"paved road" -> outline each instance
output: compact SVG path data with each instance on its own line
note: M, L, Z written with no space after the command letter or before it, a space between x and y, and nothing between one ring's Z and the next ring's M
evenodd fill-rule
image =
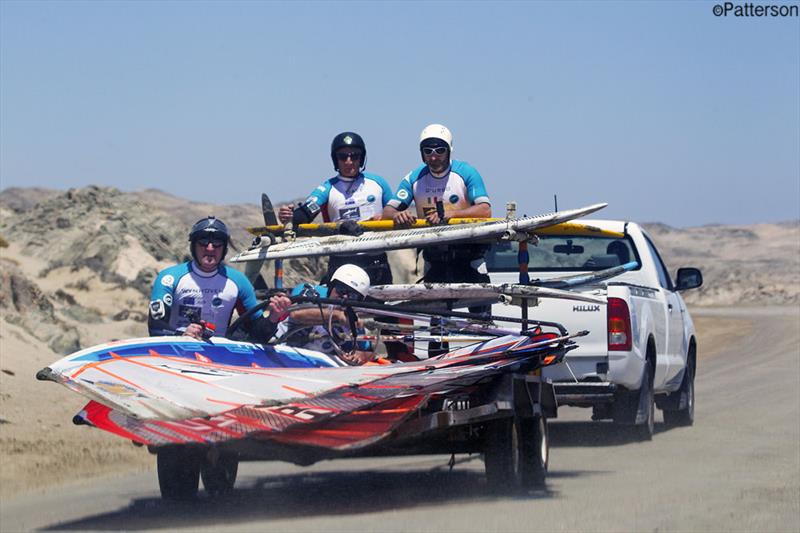
M0 525L2 531L38 528L63 529L171 529L179 527L234 531L302 531L399 530L456 531L661 530L798 531L800 527L800 311L783 309L720 310L748 319L752 326L748 333L725 341L727 346L712 357L700 359L697 380L697 406L695 427L668 430L657 424L654 441L646 443L629 442L608 424L588 422L588 410L564 410L550 428L553 444L547 490L520 498L486 497L481 460L462 461L449 473L443 457L334 461L303 468L277 463L250 463L243 466L235 495L222 501L201 501L173 505L159 500L155 473L68 487L42 495L1 503Z

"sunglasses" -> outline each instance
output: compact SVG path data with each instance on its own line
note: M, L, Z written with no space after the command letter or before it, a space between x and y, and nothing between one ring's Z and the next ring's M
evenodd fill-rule
M346 161L348 158L354 161L362 159L363 154L360 152L344 152L342 153L337 153L336 156L337 160L342 161Z
M357 300L359 301L364 299L364 297L361 293L342 283L337 280L334 283L333 288L335 288L339 298L351 300Z
M203 247L207 247L210 243L213 248L219 248L224 246L225 242L224 240L208 238L201 238L195 241Z
M437 155L443 155L447 153L448 147L438 147L422 147L422 154L429 156L435 153Z

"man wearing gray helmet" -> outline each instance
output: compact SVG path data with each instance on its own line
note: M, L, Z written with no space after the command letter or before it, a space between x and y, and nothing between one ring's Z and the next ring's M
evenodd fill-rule
M331 159L337 175L326 180L311 193L306 200L295 207L286 205L280 208L278 215L281 222L294 224L309 223L321 212L324 222L344 222L343 229L349 232L358 232L359 228L353 222L380 219L383 208L391 196L391 189L386 181L380 176L365 172L367 153L365 144L361 136L353 132L342 132L334 137L330 150ZM329 263L328 270L323 282L328 279L338 267L344 264L355 264L365 269L369 275L372 284L390 284L393 280L386 253L331 256Z
M149 306L148 328L151 336L168 335L186 335L200 339L209 334L225 336L234 309L241 315L258 304L253 287L244 274L223 264L230 239L230 234L225 224L211 215L195 223L190 231L189 237L192 260L161 270L154 283ZM243 326L257 342L268 342L275 332L279 321L292 303L284 294L277 294L270 299L269 316L263 316L260 311L255 312Z

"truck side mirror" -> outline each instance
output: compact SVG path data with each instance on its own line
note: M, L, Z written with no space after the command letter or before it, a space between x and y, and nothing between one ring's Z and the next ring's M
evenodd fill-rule
M678 268L676 283L676 290L680 291L697 288L701 286L703 282L703 278L700 270L693 267Z

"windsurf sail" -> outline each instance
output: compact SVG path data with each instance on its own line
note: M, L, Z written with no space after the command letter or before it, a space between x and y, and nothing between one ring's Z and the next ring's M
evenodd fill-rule
M569 335L543 334L539 336L505 336L488 340L426 361L380 366L338 367L324 357L282 348L270 351L261 346L213 338L207 343L194 342L181 337L139 339L105 344L72 354L40 372L38 378L56 381L92 399L78 415L78 420L144 444L159 446L174 444L211 444L249 437L343 449L364 446L384 437L389 430L419 408L430 394L456 387L468 386L529 360L538 365L556 362L574 345ZM360 416L371 419L372 426L359 432L337 434L332 428L355 423Z

